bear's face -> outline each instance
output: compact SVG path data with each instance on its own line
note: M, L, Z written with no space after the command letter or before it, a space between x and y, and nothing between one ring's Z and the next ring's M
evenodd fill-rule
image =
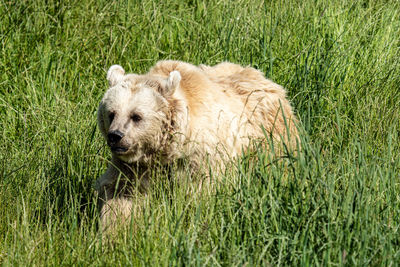
M111 67L107 75L110 85L100 104L98 112L98 119L99 127L111 150L114 155L125 162L131 163L139 161L146 162L155 153L159 150L162 143L166 125L168 124L169 114L168 110L169 104L166 97L172 93L179 84L180 78L179 72L172 72L169 78L165 78L154 76L125 75L122 67L116 65Z

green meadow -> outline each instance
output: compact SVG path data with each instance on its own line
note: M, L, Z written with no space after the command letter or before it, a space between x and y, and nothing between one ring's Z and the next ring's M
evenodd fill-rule
M0 0L0 265L13 266L399 266L400 259L400 2L395 0L331 1L188 0L104 1ZM98 104L107 87L106 72L112 64L121 64L127 72L144 73L162 58L212 65L224 61L253 66L263 71L268 78L284 86L300 122L302 151L278 157L254 145L254 151L237 159L226 172L215 177L215 189L194 195L186 194L194 184L168 180L161 169L154 174L155 187L147 194L140 216L131 220L131 227L108 242L99 230L94 182L105 170L111 155L97 127L96 114Z

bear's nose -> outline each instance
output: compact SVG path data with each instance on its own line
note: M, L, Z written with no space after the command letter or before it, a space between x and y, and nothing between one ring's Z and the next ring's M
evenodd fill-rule
M107 136L110 144L113 145L117 143L121 140L124 135L123 133L118 130L113 131L109 132Z

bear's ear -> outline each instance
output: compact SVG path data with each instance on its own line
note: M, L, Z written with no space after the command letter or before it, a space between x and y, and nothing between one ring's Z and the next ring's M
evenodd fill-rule
M167 78L166 90L167 94L172 95L176 89L177 89L180 83L181 79L181 77L180 72L175 70L170 73L168 79Z
M125 70L119 65L114 65L110 67L107 73L107 79L111 87L115 85L124 79Z

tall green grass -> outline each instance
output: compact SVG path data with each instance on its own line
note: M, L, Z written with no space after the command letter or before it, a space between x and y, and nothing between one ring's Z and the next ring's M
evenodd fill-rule
M196 265L252 266L261 265L351 265L396 266L400 261L400 152L399 143L400 117L400 3L396 1L232 1L6 1L2 0L0 6L0 263L6 266L41 265ZM105 73L111 64L120 64L129 72L144 73L159 59L176 59L195 63L214 64L225 60L258 68L269 78L284 86L301 122L302 152L295 156L274 160L261 148L236 160L235 166L220 177L214 191L195 195L186 194L194 185L190 183L171 184L162 174L156 175L157 185L149 194L141 216L132 222L133 228L116 237L112 244L105 242L98 229L93 183L105 170L110 154L96 126L96 108L106 88Z

